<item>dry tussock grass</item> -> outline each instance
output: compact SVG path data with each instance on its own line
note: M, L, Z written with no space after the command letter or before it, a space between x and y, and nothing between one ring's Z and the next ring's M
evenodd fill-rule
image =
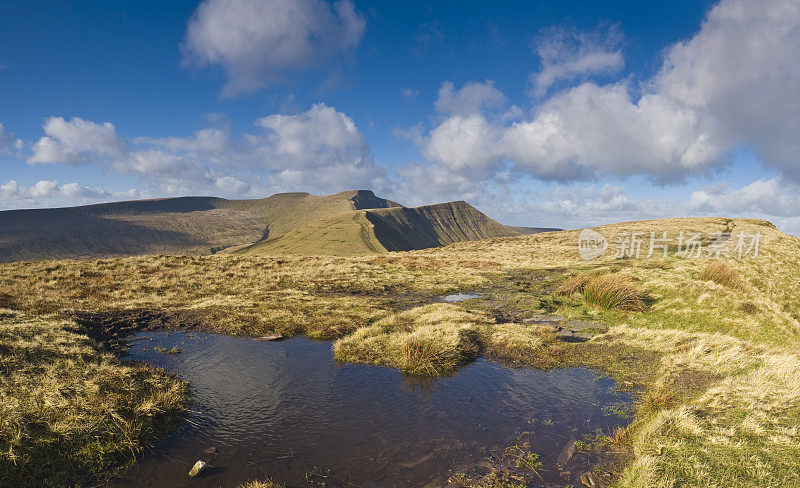
M533 324L520 324L509 323L493 325L489 336L486 351L490 356L515 365L531 365L541 369L547 369L555 367L562 363L563 346L556 339L554 330L548 326Z
M592 278L585 282L582 291L583 300L589 305L609 310L622 310L642 312L646 310L645 296L628 277L618 274L607 274Z
M617 483L620 487L683 486L800 486L800 469L798 347L800 343L800 239L782 234L763 221L748 219L671 219L659 221L624 223L597 228L612 240L616 232L742 231L763 233L759 258L740 261L736 266L746 287L718 286L700 278L708 257L659 260L615 260L611 252L597 262L585 263L577 256L577 231L572 231L460 243L443 248L370 257L346 258L273 256L149 257L78 262L20 263L0 265L0 303L31 312L144 308L203 311L214 330L242 335L276 330L322 337L341 337L334 345L337 359L392 366L417 374L440 374L452 372L482 349L489 354L523 364L535 364L544 356L564 363L590 365L641 382L644 402L623 441L631 444L636 458ZM388 304L388 297L402 301L491 285L501 273L552 268L572 268L575 282L558 299L561 314L576 318L594 317L612 326L608 332L584 344L555 343L550 330L518 324L498 324L490 315L447 304L424 305L398 312ZM647 293L649 308L633 314L618 308L638 308L643 293ZM514 301L535 300L535 295L517 290ZM620 280L619 276L635 276L636 282ZM744 309L730 304L749 303ZM618 294L620 283L628 287Z
M87 474L97 474L119 461L120 457L138 453L146 442L152 440L183 412L189 400L186 385L175 377L145 365L122 364L114 356L99 351L93 342L76 331L75 323L44 317L29 317L18 312L0 310L0 479L9 486L30 487L71 485Z
M724 261L718 260L711 260L706 265L700 275L701 279L708 281L712 281L724 286L734 289L740 289L744 287L744 283L738 270L734 268Z
M246 483L240 485L236 488L284 488L284 485L274 482L270 480L265 480L263 481L250 481Z
M456 305L437 303L416 308L388 316L367 327L363 327L334 343L334 354L337 359L356 362L392 366L410 374L421 375L432 375L450 373L459 366L474 359L482 346L485 333L490 322L487 316L474 312L469 312Z
M584 273L576 273L565 280L557 289L557 294L568 297L577 293L582 293L584 288L588 282L592 279L592 275Z
M781 487L800 485L800 474L797 470L797 457L800 451L800 361L797 356L777 353L719 334L689 333L674 331L660 333L625 327L617 327L611 332L618 335L617 339L641 347L675 352L663 356L659 381L651 388L650 395L664 393L675 386L668 379L688 369L704 371L720 377L699 394L675 403L670 403L641 417L631 434L637 460L624 472L620 485L634 487L668 486L686 481L698 486Z

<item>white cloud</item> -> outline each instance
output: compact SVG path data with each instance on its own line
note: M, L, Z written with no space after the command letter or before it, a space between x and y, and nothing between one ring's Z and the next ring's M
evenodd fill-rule
M449 115L458 115L465 116L482 113L486 110L501 109L506 103L506 96L495 87L493 81L487 79L486 83L468 82L461 89L456 90L454 84L449 81L442 83L435 106L438 112Z
M40 207L83 204L119 199L127 195L134 197L140 197L140 193L133 189L123 193L111 193L103 189L79 184L74 182L61 185L57 181L41 180L28 187L21 185L13 179L4 184L0 185L0 208Z
M297 170L305 168L331 168L337 165L347 165L367 169L376 167L371 155L369 146L351 118L335 109L324 104L316 104L307 111L296 115L272 115L258 119L254 124L266 130L260 135L248 135L250 157L254 163L275 170Z
M423 205L458 200L479 200L486 192L486 182L461 174L451 172L445 168L427 164L408 163L402 166L397 173L398 178L391 187L392 193L388 196L393 197L405 205Z
M797 216L800 208L800 185L777 178L763 179L752 182L737 189L730 189L727 184L713 185L693 192L687 205L690 209L727 215L735 215L740 216L750 214L773 216Z
M795 179L800 179L800 167L797 157L800 147L800 65L797 54L800 49L800 3L793 0L724 0L711 10L699 33L686 42L676 44L668 50L663 68L653 82L653 90L695 112L699 124L718 145L728 149L742 143L752 144L767 163Z
M202 66L219 66L226 72L228 80L222 92L228 96L254 91L283 82L287 76L321 66L357 45L364 34L365 20L350 0L340 0L332 4L324 0L203 0L189 21L183 47L186 62Z
M431 131L427 138L421 138L423 153L431 162L467 171L479 170L487 174L502 164L511 164L514 171L538 178L564 180L589 179L609 175L621 176L646 175L661 181L675 181L723 166L732 152L748 144L755 149L766 165L776 168L787 177L800 182L800 137L800 64L796 58L800 48L800 4L793 0L723 0L712 9L699 31L692 38L669 47L661 70L641 88L641 94L625 80L603 86L589 81L560 92L541 103L531 115L508 124L475 111L476 104L464 103L473 119L456 112ZM490 151L484 145L497 141Z
M488 171L502 156L502 149L499 143L503 131L488 121L482 115L474 114L472 115L454 115L448 118L431 132L424 141L423 154L429 160L438 163L451 170L475 173Z
M251 189L249 184L232 176L223 176L215 179L214 184L216 188L220 191L223 196L234 195L242 195Z
M51 117L45 120L44 128L45 136L33 145L33 155L27 159L29 164L50 163L83 164L92 156L117 156L125 152L125 146L117 136L114 125L108 122L99 124L74 116L69 122L61 117Z
M571 80L581 76L616 73L625 65L623 55L619 45L623 37L616 26L600 29L593 32L582 32L560 28L546 30L536 42L535 49L541 60L542 68L540 72L530 77L534 94L538 97L544 96L550 87L557 82Z
M269 115L255 121L256 133L233 136L228 127L202 129L187 137L140 137L125 141L121 140L110 123L100 124L77 118L67 122L61 117L48 118L44 127L46 135L34 147L28 162L92 163L122 175L136 176L157 193L166 196L207 194L232 197L263 196L271 192L293 190L326 193L349 188L386 188L387 168L375 163L368 144L352 119L345 114L323 104L317 104L305 112L292 115ZM86 196L68 188L67 192L76 197Z
M517 163L517 169L534 176L547 179L585 179L610 174L624 177L639 174L645 174L663 180L677 179L689 173L703 172L719 161L723 151L699 125L696 114L671 100L658 95L644 95L637 104L631 102L627 84L622 83L601 87L591 83L585 83L548 100L531 120L516 122L505 130L501 144L504 156Z
M230 139L230 135L227 130L218 128L208 128L197 131L192 137L184 138L178 137L156 138L137 138L136 142L143 144L150 144L174 151L186 151L194 153L216 153L229 149L232 143Z

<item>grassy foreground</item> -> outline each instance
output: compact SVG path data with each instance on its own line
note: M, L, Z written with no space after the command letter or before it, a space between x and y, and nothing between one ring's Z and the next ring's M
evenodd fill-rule
M42 369L37 353L11 354L16 365L0 370L3 419L0 423L0 470L37 476L52 468L43 462L43 451L70 441L88 455L70 464L72 472L103 471L108 464L91 457L132 449L157 430L165 415L136 413L139 404L152 403L151 412L180 410L183 386L176 380L155 371L123 365L71 329L74 316L88 330L122 324L152 327L186 327L238 335L256 335L270 332L333 339L335 356L342 360L392 366L414 374L447 375L481 354L512 364L549 368L576 365L596 367L643 390L633 425L613 439L627 454L623 465L615 467L614 487L740 486L745 487L800 487L800 239L782 234L764 221L741 219L676 219L618 224L598 228L612 243L620 231L663 232L762 232L759 258L677 257L672 249L667 258L615 259L612 251L598 261L582 262L576 252L577 232L560 232L454 244L440 249L351 258L276 256L143 257L88 261L29 262L0 265L0 307L16 310L3 316L0 351L5 362L7 345L25 341L29 330L40 330L51 342L76 341L86 348L83 354L69 348L62 361L71 361L70 378ZM34 386L54 374L62 384L56 389L85 397L74 406L95 405L97 409L61 419L45 417L43 424L3 421L24 416L39 394ZM561 343L550 327L523 322L535 312L605 323L592 340L584 343ZM86 423L77 419L114 417L103 408L120 410L119 417L137 427L121 437L108 436L103 452L94 437L69 434ZM108 369L108 376L130 378L109 389L84 387L98 365ZM435 296L454 290L483 292L484 297L457 305L436 303ZM103 403L94 396L124 390L120 384L139 393ZM470 486L499 486L502 481L472 480Z
M77 330L74 323L50 317L31 317L15 311L0 308L0 478L3 486L34 487L78 484L89 476L116 466L125 455L138 452L144 443L153 440L182 414L188 403L188 392L185 384L177 378L145 365L122 364L115 356L100 351L95 343Z

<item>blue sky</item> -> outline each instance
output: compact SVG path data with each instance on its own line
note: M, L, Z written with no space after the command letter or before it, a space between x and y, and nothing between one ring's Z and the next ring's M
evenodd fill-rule
M71 205L113 200L199 194L249 198L289 190L322 194L363 187L410 205L465 199L504 223L572 228L638 218L696 215L756 216L769 219L789 232L800 233L800 143L795 135L800 128L800 8L794 0L559 2L378 2L307 0L207 0L162 2L3 2L0 14L0 209Z

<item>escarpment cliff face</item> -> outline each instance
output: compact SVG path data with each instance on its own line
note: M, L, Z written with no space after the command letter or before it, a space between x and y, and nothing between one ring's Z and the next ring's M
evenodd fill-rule
M459 201L411 208L401 207L365 211L366 218L374 227L374 233L378 242L388 251L401 251L442 246L456 242L517 235L522 232L496 222L465 202Z
M106 257L147 254L206 254L220 252L324 254L347 255L427 248L461 241L522 234L539 231L535 229L508 227L496 222L463 201L411 208L377 196L370 190L356 190L325 196L317 196L306 193L283 193L260 199L232 200L213 197L184 197L120 202L63 208L0 211L0 261Z

